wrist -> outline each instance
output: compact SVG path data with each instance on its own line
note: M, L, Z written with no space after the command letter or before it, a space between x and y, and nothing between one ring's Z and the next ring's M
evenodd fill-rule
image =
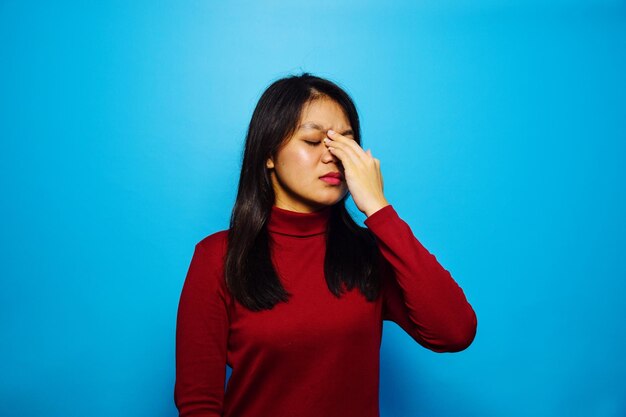
M381 209L391 204L385 199L378 202L369 207L365 210L362 212L368 217L369 217Z

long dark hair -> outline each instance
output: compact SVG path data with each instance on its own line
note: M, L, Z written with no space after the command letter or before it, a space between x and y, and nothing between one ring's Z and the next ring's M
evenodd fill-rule
M275 198L270 175L266 165L267 159L276 155L282 143L295 132L304 105L315 98L327 97L338 103L346 112L357 143L361 143L359 119L355 105L349 95L334 82L306 73L301 75L282 78L272 83L261 96L253 113L247 133L237 196L231 216L224 271L227 287L240 304L253 311L270 309L279 302L287 302L290 295L281 284L270 258L270 241L267 230L267 224ZM347 290L357 287L369 302L377 299L380 289L379 254L373 234L367 229L356 224L344 206L347 194L340 201L332 206L326 236L326 249L324 270L328 288L337 297Z

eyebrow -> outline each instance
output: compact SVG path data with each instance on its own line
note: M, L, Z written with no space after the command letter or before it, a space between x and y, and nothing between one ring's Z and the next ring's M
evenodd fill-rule
M308 122L299 126L299 129L305 128L309 128L318 130L324 132L325 132L330 129L327 129L324 128L318 124L313 122ZM341 133L341 135L353 135L354 137L354 133L352 129L348 129Z

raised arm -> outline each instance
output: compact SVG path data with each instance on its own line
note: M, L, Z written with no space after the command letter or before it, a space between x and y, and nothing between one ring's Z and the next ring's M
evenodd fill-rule
M176 333L176 378L174 394L175 403L181 417L193 416L214 417L222 415L226 367L227 335L229 326L224 291L219 279L219 271L223 270L220 264L219 252L205 248L201 241L196 246L181 294L178 310Z
M375 236L380 251L384 259L382 260L384 305L383 310L383 319L394 321L409 334L412 338L425 347L436 352L456 352L467 348L475 337L477 320L474 310L468 302L463 292L447 270L443 268L432 254L416 239L407 223L402 220L391 205L387 205L369 216L364 223Z

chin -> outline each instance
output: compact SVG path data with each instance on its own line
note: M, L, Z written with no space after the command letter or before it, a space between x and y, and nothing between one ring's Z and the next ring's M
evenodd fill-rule
M315 194L317 195L305 197L304 201L308 201L308 204L318 205L321 208L334 205L341 201L347 194L347 190L327 190L330 192Z
M338 195L331 198L330 197L324 200L317 201L319 202L317 203L327 206L331 206L336 204L342 200L345 195L346 194L340 194L342 195Z

